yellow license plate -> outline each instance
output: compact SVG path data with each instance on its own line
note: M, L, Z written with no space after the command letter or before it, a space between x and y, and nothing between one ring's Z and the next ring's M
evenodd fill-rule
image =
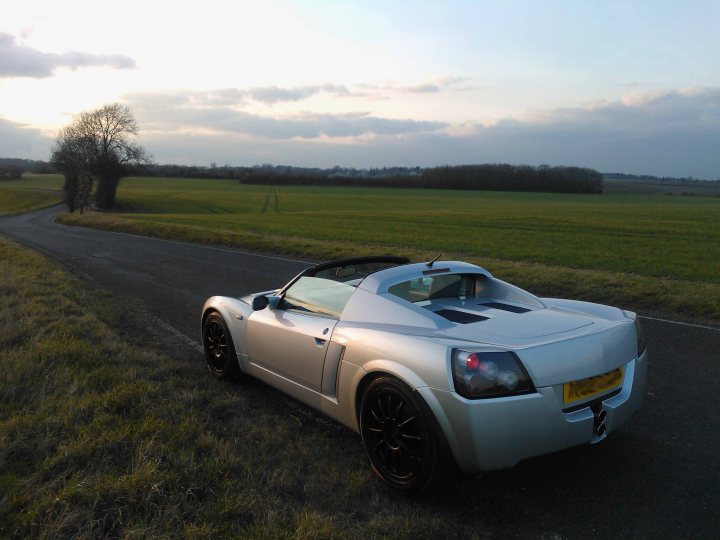
M600 394L621 385L623 376L623 368L618 368L609 372L585 379L566 383L563 386L563 397L564 403L567 403L582 400Z

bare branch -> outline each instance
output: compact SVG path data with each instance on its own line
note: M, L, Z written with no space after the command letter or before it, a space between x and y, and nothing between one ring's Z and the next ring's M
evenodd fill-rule
M100 206L108 207L114 205L115 189L121 177L125 176L131 168L151 163L151 156L143 147L134 142L133 138L138 132L137 122L129 109L118 103L111 103L93 111L86 111L75 116L69 125L61 129L52 151L52 161L66 177L85 178L98 177L98 191L96 198Z

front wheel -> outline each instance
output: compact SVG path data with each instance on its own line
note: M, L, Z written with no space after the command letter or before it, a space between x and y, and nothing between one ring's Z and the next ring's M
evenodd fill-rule
M233 342L228 327L220 313L216 312L211 312L207 317L203 326L203 345L208 368L212 375L218 379L236 379L241 375Z
M374 470L383 481L397 491L409 494L425 491L436 482L439 472L439 460L437 439L432 428L430 412L424 402L402 382L392 377L380 377L373 380L366 389L362 398L360 414L360 429L364 445Z

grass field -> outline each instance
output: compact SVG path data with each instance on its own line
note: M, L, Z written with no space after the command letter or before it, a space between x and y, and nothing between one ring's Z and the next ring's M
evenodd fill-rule
M243 186L231 181L139 178L124 179L118 194L123 210L117 213L64 216L67 223L287 253L318 259L358 253L405 253L417 259L438 255L476 261L501 277L544 295L561 295L720 321L720 198L708 198L616 194L597 196L583 195L354 188Z
M65 214L59 221L73 224L289 254L315 260L364 253L402 253L418 261L438 255L478 262L500 277L541 295L570 297L619 305L627 308L715 321L720 319L720 198L630 194L585 195L356 188L247 186L224 180L124 178L118 192L120 211L108 213ZM17 182L5 182L7 188L17 190L22 184L28 193L61 186L59 176L40 176Z
M61 194L57 191L51 191L54 189L61 189L62 182L58 180L53 180L49 182L47 177L37 177L31 180L9 181L0 181L0 215L23 212L52 205L61 201Z
M0 538L223 538L243 536L253 538L440 537L482 535L492 518L484 514L466 515L466 507L452 502L447 490L459 490L456 496L467 501L478 486L473 480L445 485L434 499L407 499L390 493L372 476L359 436L256 381L234 384L215 382L201 365L163 352L163 345L145 333L140 307L124 305L124 312L112 308L113 298L86 285L37 254L0 238L0 365ZM485 484L483 489L502 493L506 486L502 479ZM494 509L511 512L505 503L493 501Z

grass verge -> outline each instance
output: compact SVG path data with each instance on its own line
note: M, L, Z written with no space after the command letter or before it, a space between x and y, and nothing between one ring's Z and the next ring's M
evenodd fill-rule
M684 280L602 270L574 268L542 263L479 257L462 253L444 252L443 258L469 261L488 269L496 276L542 296L571 298L614 305L633 310L706 321L720 321L720 286L714 282ZM88 213L83 216L72 214L61 215L58 219L61 223L198 243L230 246L320 260L348 256L383 253L405 255L414 260L428 260L436 256L437 252L416 249L394 245L362 244L246 230L231 229L146 220L132 214L130 220L123 214Z
M94 289L37 254L0 237L0 366L0 537L72 538L167 537L211 538L226 537L281 538L405 536L437 537L481 535L488 525L483 515L466 515L465 509L442 492L434 500L404 499L387 492L371 474L359 437L260 383L222 384L211 379L200 362L169 354L142 331L133 314L115 309L112 296Z

